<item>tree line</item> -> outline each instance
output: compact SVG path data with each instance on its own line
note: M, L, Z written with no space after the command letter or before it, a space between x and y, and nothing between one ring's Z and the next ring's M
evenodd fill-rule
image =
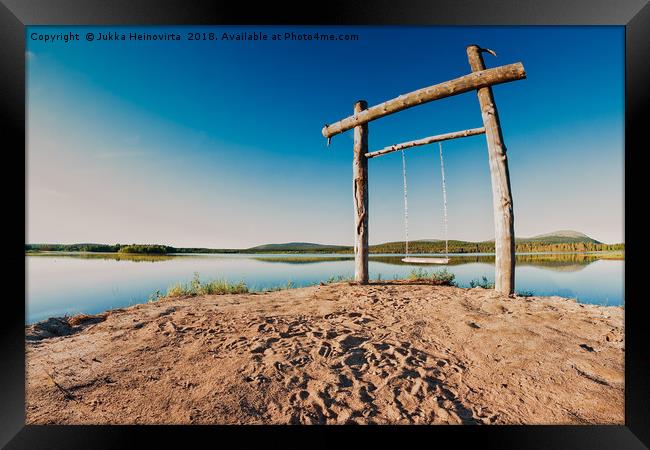
M609 244L586 242L572 242L558 243L536 242L520 242L515 244L515 250L517 253L540 252L579 252L602 251L613 251L624 250L624 244ZM448 241L449 253L495 253L495 242L484 242ZM409 242L409 253L444 253L445 249L445 241L439 241L431 242L423 241ZM383 244L375 245L369 247L370 253L403 253L405 250L405 242L392 242Z
M336 253L347 254L353 252L353 247L344 247L312 249L308 250L290 249L279 251L275 250L231 249L179 248L156 244L88 244L25 244L25 252L42 251L116 253L146 254L195 253ZM624 251L624 244L607 244L588 242L573 242L555 243L534 241L536 242L516 242L516 253L617 251ZM448 243L449 253L461 254L466 253L494 253L495 249L494 242L470 242L453 240ZM444 241L414 241L409 243L409 253L442 253L446 250ZM405 242L391 242L369 246L370 253L391 253L400 254L405 252Z

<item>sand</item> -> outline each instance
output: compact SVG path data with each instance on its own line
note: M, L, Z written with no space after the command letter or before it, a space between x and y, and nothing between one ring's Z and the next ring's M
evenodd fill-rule
M27 424L450 424L624 424L624 355L623 308L585 305L557 297L508 298L482 288L466 289L389 281L365 286L343 283L266 293L170 299L113 311L92 320L81 318L63 330L69 336L49 337L40 326L27 327Z

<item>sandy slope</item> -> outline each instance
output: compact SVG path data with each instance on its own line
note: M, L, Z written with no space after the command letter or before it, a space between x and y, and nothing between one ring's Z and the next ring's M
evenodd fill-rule
M28 424L59 423L91 424L116 423L492 423L623 423L623 308L581 305L559 298L504 298L490 290L392 283L363 286L341 283L262 294L215 296L169 300L113 311L103 322L80 326L74 335L27 342L27 420Z

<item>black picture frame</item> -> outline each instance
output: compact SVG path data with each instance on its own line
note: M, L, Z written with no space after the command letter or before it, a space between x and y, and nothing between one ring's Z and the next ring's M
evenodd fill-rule
M279 24L364 25L368 24L403 25L617 25L625 27L626 83L625 98L625 238L626 243L625 310L625 426L617 426L353 427L354 431L377 434L382 438L417 433L431 433L463 443L471 440L485 448L579 448L632 449L650 446L650 427L648 342L642 280L632 275L630 268L641 267L639 247L644 224L632 217L642 213L643 199L635 201L635 184L645 180L640 159L645 150L642 139L649 105L650 7L647 0L547 0L543 2L520 0L482 2L478 0L428 2L407 0L396 2L381 1L365 3L335 0L316 4L282 5L276 2L260 3L253 7L246 2L222 2L168 0L0 0L0 98L3 132L2 139L5 158L4 196L9 202L13 219L6 217L11 233L25 237L25 223L14 217L26 217L25 196L20 197L16 188L25 170L25 25L132 25L251 24L272 23ZM7 310L0 332L2 358L0 364L0 444L9 448L115 448L145 446L155 441L164 444L180 438L186 445L197 437L217 445L225 445L227 435L236 432L250 433L250 428L207 426L25 426L24 304L20 303L20 292L4 298ZM351 427L256 427L251 431L270 433L349 433ZM26 280L23 242L11 247L12 280Z

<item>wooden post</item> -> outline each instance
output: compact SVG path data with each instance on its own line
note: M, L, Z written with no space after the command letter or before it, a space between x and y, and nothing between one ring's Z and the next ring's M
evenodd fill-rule
M368 151L368 124L365 123L354 127L354 137L353 178L353 191L355 226L355 240L354 244L355 262L355 281L363 284L367 284L369 279L368 268L368 158L365 156ZM366 100L358 100L354 106L354 114L359 113L368 107Z
M477 91L487 141L493 198L494 221L495 227L495 290L506 295L514 294L515 278L515 242L513 206L506 150L504 143L498 114L491 87L480 87ZM467 46L467 54L472 71L476 72L485 70L485 65L481 54L484 50L475 45Z

